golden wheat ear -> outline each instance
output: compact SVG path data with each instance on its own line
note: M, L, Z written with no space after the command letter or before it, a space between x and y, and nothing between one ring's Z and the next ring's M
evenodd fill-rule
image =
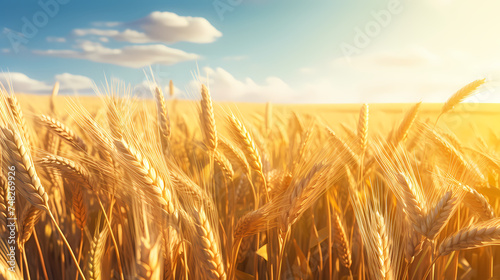
M392 137L392 142L394 146L396 146L400 143L405 141L417 117L419 109L422 103L423 102L418 102L420 103L417 103L408 110L400 124L398 128Z
M500 244L500 218L495 218L490 220L474 224L453 234L442 241L439 247L439 256L444 256L455 251L465 250Z
M163 151L166 151L168 149L171 135L171 130L170 119L163 93L160 87L156 85L155 92L155 96L157 111L157 119L160 132L160 138L162 145Z
M442 115L448 112L454 108L457 105L463 101L467 98L473 95L479 87L485 83L486 79L480 79L472 82L463 87L459 90L447 100L443 106L439 115L437 119L436 120L436 124Z
M369 105L364 103L360 110L358 123L358 127L357 134L359 141L358 146L359 144L360 155L364 154L366 150L368 144L368 140L369 118Z
M211 151L215 151L217 146L217 131L215 123L215 118L212 100L211 96L208 89L205 85L202 85L201 96L202 96L201 105L201 112L200 114L201 126L204 138L204 142L207 148Z
M54 114L55 116L56 112L55 99L59 92L60 85L59 81L56 81L53 88L51 95L50 102L50 109L53 115Z
M40 115L38 119L39 119L40 123L44 125L51 131L57 135L62 139L72 146L83 151L87 151L87 146L83 140L73 131L68 127L54 118L44 115Z

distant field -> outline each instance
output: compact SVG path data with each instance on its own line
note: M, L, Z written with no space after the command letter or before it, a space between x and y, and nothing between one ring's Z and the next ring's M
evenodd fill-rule
M468 142L480 135L488 141L497 141L495 135L500 137L500 104L463 103L458 105L450 112L442 117L439 123L459 136L462 141ZM336 104L292 105L272 104L274 112L288 114L295 112L305 117L315 116L323 122L333 127L344 124L350 127L356 126L360 104ZM370 121L382 132L387 132L400 121L404 114L404 112L414 104L370 104ZM261 120L267 104L215 102L216 107L220 107L222 111L230 111L237 112L256 121ZM101 100L97 97L82 97L56 96L57 103L60 110L68 110L71 104L77 103L91 111L101 108ZM20 103L36 112L49 112L49 96L19 94ZM167 100L171 110L174 102L178 112L185 114L187 118L198 118L197 106L199 101L177 100ZM442 104L422 104L420 111L420 120L428 119L433 123L441 110ZM155 106L153 98L140 101L151 110ZM216 119L224 115L216 112Z

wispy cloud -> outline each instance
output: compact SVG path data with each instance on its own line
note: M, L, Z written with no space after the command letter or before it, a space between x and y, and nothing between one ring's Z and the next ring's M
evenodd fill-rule
M7 87L11 86L15 92L26 93L50 93L53 87L53 84L31 78L24 73L14 72L0 73L0 83ZM60 81L60 92L65 93L73 93L77 92L84 93L88 93L93 92L93 83L91 79L85 76L71 74L69 73L55 74L53 81Z
M151 43L155 42L164 43L189 42L196 43L212 43L223 34L218 30L207 20L201 17L181 16L171 12L164 12L156 11L143 18L129 22L103 22L96 24L96 27L105 27L114 29L102 29L98 28L82 29L76 29L72 31L75 36L91 36L91 35L111 38L117 41L121 41L133 43Z
M270 77L266 78L264 83L257 83L248 77L242 80L238 80L231 74L223 68L218 68L214 69L206 66L203 70L204 74L200 75L199 80L205 84L209 84L212 96L217 100L222 101L238 101L261 102L271 101L280 102L287 99L296 94L294 90L280 78L274 77ZM191 91L198 92L199 81L195 81L193 80L188 87Z
M58 37L50 36L46 38L47 43L48 42L55 43L62 43L66 42L66 38L62 37Z
M141 68L153 64L172 65L183 61L194 60L199 58L198 54L187 53L181 50L168 47L160 44L152 45L135 45L112 49L104 46L100 43L88 41L81 41L76 47L80 50L58 50L54 49L48 50L35 50L34 53L40 55L89 60L96 62L113 64L133 68Z

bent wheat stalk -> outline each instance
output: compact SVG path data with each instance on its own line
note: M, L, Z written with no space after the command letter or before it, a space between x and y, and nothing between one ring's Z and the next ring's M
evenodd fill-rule
M86 279L70 246L48 206L48 200L49 198L39 179L33 162L30 154L26 148L20 136L16 133L4 127L1 127L4 143L8 147L6 150L10 151L11 162L15 165L19 173L18 177L23 183L19 189L20 193L34 206L43 211L47 212L68 249L79 272L84 280Z

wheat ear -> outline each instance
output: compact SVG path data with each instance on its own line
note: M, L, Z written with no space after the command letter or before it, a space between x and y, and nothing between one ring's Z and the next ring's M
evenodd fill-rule
M48 116L44 115L40 115L39 118L40 122L46 126L50 130L59 136L69 144L78 149L85 151L87 151L87 147L84 141L75 133L68 127L57 120Z
M215 122L215 118L212 101L210 94L206 86L202 84L201 97L202 95L201 106L201 112L200 116L201 122L201 126L204 137L204 142L207 148L212 151L215 151L217 146L217 132Z
M378 261L377 263L379 267L378 268L381 277L378 279L393 279L391 272L391 266L390 242L387 230L385 221L383 216L377 211L375 214L375 225L376 229L375 234L375 251L377 255Z
M13 132L5 127L1 127L4 143L7 147L6 150L10 151L10 158L12 163L16 166L16 170L19 171L17 178L23 183L19 189L20 193L24 197L34 206L43 211L47 211L51 218L63 241L67 247L72 257L83 280L86 279L70 246L48 206L48 196L41 184L35 169L34 164L28 151L24 145L22 140L17 133Z
M30 238L33 233L36 224L40 218L43 212L43 211L31 205L24 211L21 225L21 229L19 231L20 234L18 238L19 240L19 248L22 253L24 250L24 245Z
M435 131L429 128L428 130L431 136L431 139L441 151L445 152L449 156L453 163L458 164L458 171L469 176L474 180L474 183L483 184L487 183L484 176L481 172L476 166L472 164L465 158L461 152L460 152L451 144L439 134Z
M443 256L455 251L465 250L500 244L500 218L495 218L490 220L474 224L459 231L453 234L442 241L439 247L439 256Z
M148 198L152 199L165 208L166 212L169 214L174 214L175 210L172 198L172 193L169 187L165 185L165 181L156 170L149 162L146 158L144 158L140 152L127 144L124 140L116 140L115 145L119 155L117 157L121 163L127 170L131 171L131 176L140 183L144 192L148 194Z
M420 231L424 236L433 241L441 231L446 225L449 220L452 216L457 208L459 200L458 197L452 196L452 191L447 191L443 196L438 202L425 217L421 224Z
M72 203L73 213L74 213L77 226L83 231L87 223L87 210L84 203L83 198L83 192L81 187L77 186L75 186L75 187L72 199Z
M168 147L171 135L170 119L167 107L165 101L163 93L160 87L156 85L155 92L155 97L157 108L158 124L160 132L160 138L164 152Z
M50 102L50 109L53 114L57 113L56 112L55 107L55 99L58 94L60 86L60 85L59 81L56 81L53 88L51 95Z
M422 102L418 102L420 103L417 103L408 110L392 138L393 145L396 146L400 143L405 141L411 128L412 127L414 122L417 117L420 106Z
M487 220L495 218L495 213L492 207L488 202L486 198L476 190L468 186L465 186L467 192L464 198L464 203L483 220Z
M12 113L13 118L15 122L16 123L22 137L23 137L23 141L28 148L30 148L33 143L31 136L22 111L19 103L17 99L14 95L10 95L12 96L7 97L7 102Z
M197 235L195 240L198 244L197 248L198 254L203 257L203 261L205 261L205 265L201 265L204 276L207 279L227 279L226 274L220 249L220 245L216 233L212 227L203 207L202 207L197 211L193 211L193 216L195 223L196 233Z
M108 124L111 134L113 138L119 139L123 137L124 126L122 122L122 119L117 107L118 107L118 99L115 97L108 97L110 98L106 101L107 103L107 116Z
M436 123L437 123L440 117L452 109L458 104L462 102L464 100L469 97L475 92L478 87L485 83L485 79L480 79L472 82L463 87L459 90L447 100L443 106L439 115L436 121Z
M336 135L334 131L327 127L326 126L327 133L328 133L333 144L339 149L341 153L346 159L346 163L353 164L357 167L359 163L359 159L355 152L348 146L346 142L345 142Z
M35 167L30 154L18 133L14 132L9 129L2 127L1 129L4 136L3 138L5 147L4 151L9 151L10 161L16 168L16 179L20 180L23 184L17 189L26 200L39 209L48 211L48 196L43 187L35 169Z
M224 175L224 177L227 182L231 182L233 180L234 172L231 164L227 158L226 159L225 155L218 150L216 150L214 154L214 158L215 162L219 167Z
M62 174L66 178L70 178L81 184L86 187L93 191L96 191L94 184L89 172L85 167L74 161L60 156L54 155L49 155L49 156L42 158L39 163L43 166L50 168L55 168L60 170Z
M369 118L369 105L364 103L360 110L358 122L358 126L357 133L359 144L360 154L364 154L368 144L368 140Z
M169 83L169 94L171 98L174 96L175 92L174 84L172 80L170 80Z
M345 228L338 214L339 213L334 213L333 218L334 237L334 241L338 256L342 265L349 269L352 264L351 252L349 242L346 233Z
M255 143L250 134L244 125L238 120L232 113L228 118L230 126L230 130L236 143L238 143L246 158L249 165L254 172L259 175L262 180L267 197L268 196L267 189L267 184L266 179L263 172L261 156L257 148ZM258 199L255 202L256 207L258 204ZM257 192L257 199L258 197L258 190Z
M88 272L89 280L100 280L102 271L102 259L104 255L105 251L105 246L109 232L107 226L100 232L96 231L92 240L89 254L88 265Z
M413 225L417 230L421 230L418 227L423 219L423 212L425 209L418 197L416 193L415 187L412 183L404 174L401 173L396 175L396 179L398 183L401 188L403 193L402 197L406 213L409 219Z

